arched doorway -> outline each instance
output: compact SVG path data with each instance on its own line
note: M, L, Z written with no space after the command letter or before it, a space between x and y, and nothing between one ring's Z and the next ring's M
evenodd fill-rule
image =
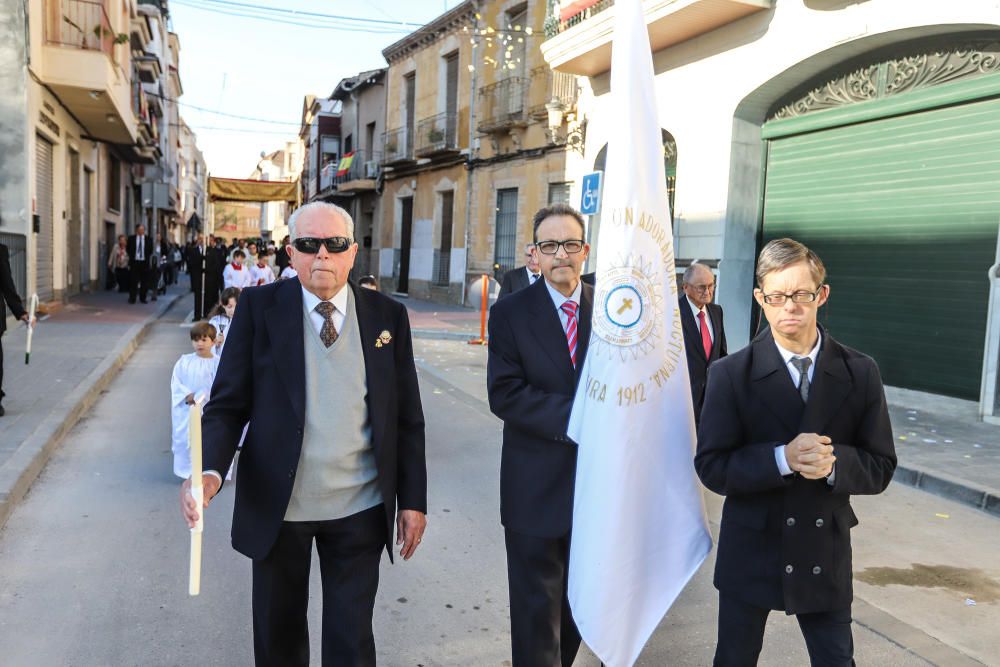
M886 384L973 400L980 399L989 291L987 272L996 260L1000 199L1000 44L996 38L950 36L944 45L940 39L909 42L875 52L813 80L773 106L761 130L766 143L765 180L759 242L790 235L813 248L826 262L833 295L820 316L832 335L876 358Z

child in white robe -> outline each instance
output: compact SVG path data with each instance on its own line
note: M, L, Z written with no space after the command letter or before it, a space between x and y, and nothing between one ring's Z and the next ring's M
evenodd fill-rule
M212 352L216 335L215 326L200 321L192 326L190 335L194 352L182 356L175 364L171 380L171 395L173 471L176 476L186 480L191 474L191 461L188 438L189 410L196 396L203 394L207 401L218 366L218 357Z
M224 288L236 287L241 289L251 285L250 270L242 264L246 254L241 250L235 250L233 254L233 261L225 266L223 273Z
M268 263L267 249L265 247L258 256L256 263L249 267L251 282L251 286L258 286L270 284L275 281L275 275L273 270Z
M235 312L236 306L241 290L235 287L230 287L222 291L220 302L210 311L208 323L214 326L217 332L214 348L215 354L220 357L225 344L226 336Z
M287 265L281 272L279 276L279 280L283 280L297 277L297 272L291 265Z

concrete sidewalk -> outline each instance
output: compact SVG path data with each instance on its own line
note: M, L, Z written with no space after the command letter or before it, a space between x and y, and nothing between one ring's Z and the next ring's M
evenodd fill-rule
M6 415L0 419L0 528L4 525L11 511L28 490L63 437L92 405L140 343L150 325L177 300L190 295L187 277L183 275L181 284L172 286L156 302L128 304L126 294L108 291L84 294L74 298L53 314L37 324L34 334L30 366L24 363L26 332L24 325L11 327L3 337L5 407ZM142 410L145 396L138 396L129 409Z

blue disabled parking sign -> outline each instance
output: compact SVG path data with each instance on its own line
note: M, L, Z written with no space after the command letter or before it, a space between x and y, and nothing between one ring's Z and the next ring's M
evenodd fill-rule
M582 180L582 187L580 212L585 215L595 215L600 212L603 176L603 171L595 171L584 176Z

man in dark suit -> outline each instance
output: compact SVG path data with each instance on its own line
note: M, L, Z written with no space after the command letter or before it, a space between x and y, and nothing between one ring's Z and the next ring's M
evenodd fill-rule
M682 323L695 420L699 422L709 364L727 355L727 351L722 308L712 302L716 284L714 273L706 266L694 261L685 271L683 277L683 290L686 296L678 301Z
M207 314L219 301L224 282L223 277L224 270L227 263L227 252L221 239L217 239L210 235L206 246L205 267L203 278L204 283L203 316Z
M14 284L9 261L9 252L7 246L0 242L0 418L4 415L5 411L2 405L2 400L5 395L2 388L3 374L3 360L2 337L6 330L7 306L9 306L14 317L28 323L29 313L24 309L22 301L17 292Z
M850 529L858 523L849 501L852 494L879 494L890 484L896 464L892 432L879 371L873 359L840 344L817 324L817 311L830 297L823 264L813 252L791 238L768 242L758 257L756 299L771 327L745 348L711 365L701 420L695 466L706 487L726 496L721 523L714 582L720 593L716 666L756 665L770 609L797 616L813 665L842 667L854 664L851 628L852 578Z
M239 461L232 532L233 547L253 560L252 593L256 666L308 667L309 645L306 617L313 540L317 544L323 584L322 665L375 666L375 648L372 619L382 549L392 557L393 531L403 559L410 559L420 542L426 523L426 478L423 419L406 307L376 292L360 289L346 281L357 251L351 217L340 207L320 202L300 207L291 218L292 247L290 258L300 277L242 292L203 421L204 482L206 499L216 494L233 459L245 424L250 423ZM198 513L185 481L181 497L185 516L191 525Z
M567 205L555 204L541 209L534 217L534 234L538 260L544 279L493 305L489 322L488 392L491 410L504 421L500 481L500 516L504 526L507 556L513 667L569 667L576 656L581 639L572 617L566 592L577 452L577 446L566 434L576 389L588 347L593 303L593 288L580 282L581 268L589 252L582 215Z
M205 260L207 249L205 245L203 234L198 234L194 242L187 247L186 254L186 260L191 282L191 286L194 296L194 309L193 320L197 321L203 319L207 311L204 307L205 295L203 291L204 286Z
M528 287L541 279L541 273L534 249L534 244L526 244L524 249L525 265L516 268L506 273L503 278L498 296L498 301L521 289Z
M127 241L127 249L129 260L130 290L129 297L129 303L136 303L137 293L142 303L147 303L147 294L150 288L149 282L150 276L150 261L155 252L151 241L145 232L145 226L141 224L136 227L136 234L130 235Z

